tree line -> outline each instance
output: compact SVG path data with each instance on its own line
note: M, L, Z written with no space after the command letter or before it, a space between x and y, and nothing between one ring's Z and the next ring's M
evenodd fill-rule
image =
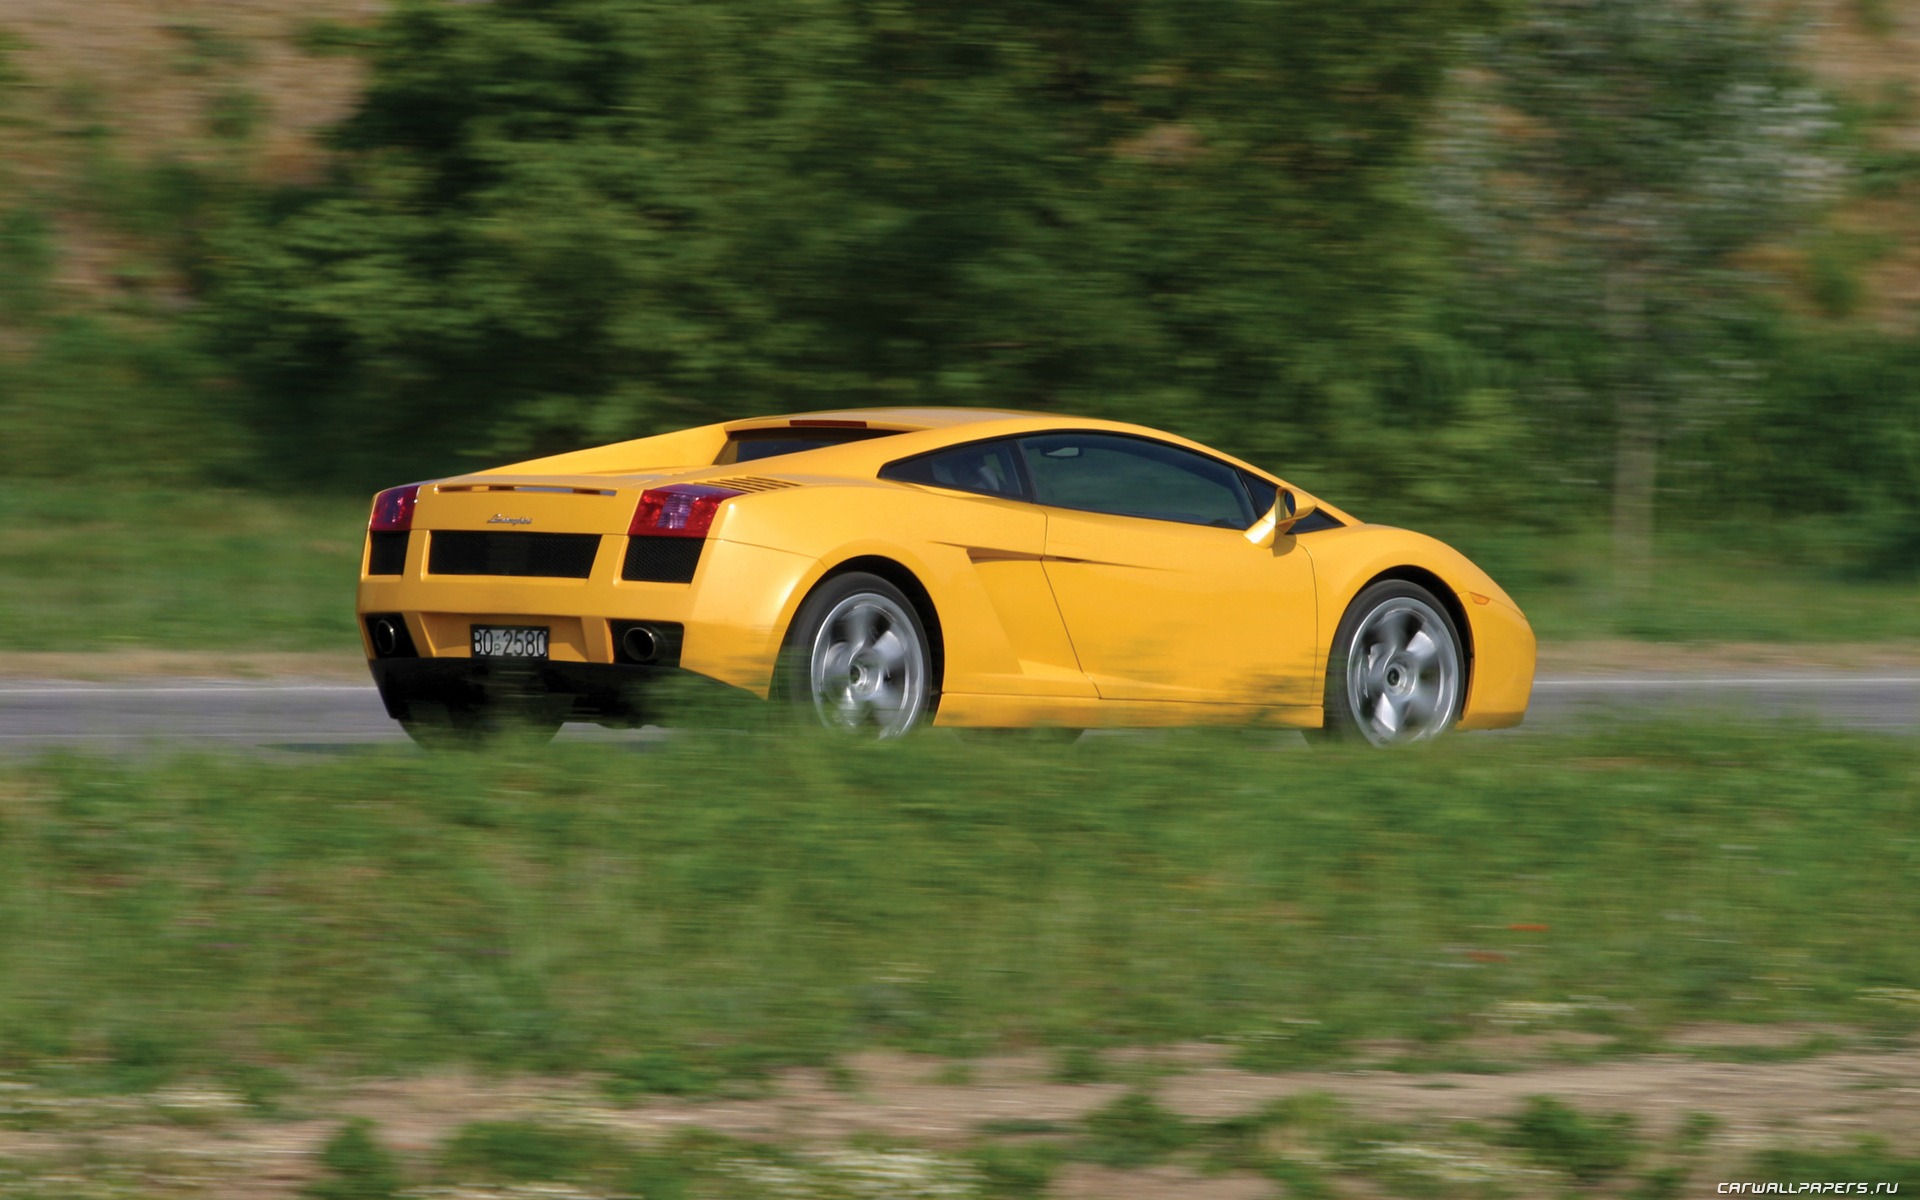
M367 60L368 84L354 112L328 135L325 180L293 188L227 187L191 231L192 343L246 440L232 462L353 488L738 415L847 405L948 404L1059 410L1142 421L1213 442L1381 515L1474 511L1533 525L1610 513L1626 580L1645 556L1657 514L1859 513L1886 526L1892 560L1904 561L1920 499L1920 348L1910 339L1803 314L1756 249L1791 244L1849 191L1854 150L1840 112L1798 69L1793 31L1728 0L1075 0L719 0L693 5L626 0L403 0L375 25L338 39Z

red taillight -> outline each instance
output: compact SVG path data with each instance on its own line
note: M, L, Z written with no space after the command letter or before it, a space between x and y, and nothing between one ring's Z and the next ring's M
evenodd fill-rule
M370 531L407 531L411 529L418 496L423 484L411 484L382 491L375 497L368 527Z
M629 528L629 536L658 536L696 538L706 538L720 503L743 492L737 489L697 484L680 484L645 491L638 504Z

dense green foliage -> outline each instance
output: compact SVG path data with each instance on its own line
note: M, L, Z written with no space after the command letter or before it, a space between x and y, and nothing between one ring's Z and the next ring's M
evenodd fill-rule
M307 49L363 55L369 83L354 112L329 134L324 172L298 187L248 182L246 128L208 116L218 151L154 163L81 114L62 127L81 167L65 181L0 167L0 467L14 476L367 487L743 413L868 404L978 404L1087 412L1143 420L1223 445L1378 518L1458 531L1566 531L1623 489L1617 452L1635 411L1645 464L1632 489L1670 525L1846 513L1852 568L1910 577L1920 552L1920 341L1858 320L1858 277L1873 251L1824 233L1821 200L1854 190L1890 204L1912 198L1915 161L1876 142L1873 113L1808 88L1793 39L1717 0L1499 0L1069 4L1030 0L904 6L870 0L737 0L691 7L615 0L407 0L364 28L315 28ZM63 289L59 230L73 212L125 245L106 298ZM1807 251L1813 302L1757 267ZM21 76L0 41L0 121Z
M1487 82L1460 90L1482 106L1461 105L1441 136L1442 208L1469 240L1484 318L1507 334L1533 385L1553 398L1547 409L1565 448L1555 462L1610 480L1615 541L1624 583L1643 585L1650 565L1663 443L1684 417L1695 429L1717 432L1753 389L1752 369L1738 360L1733 330L1755 313L1748 294L1766 281L1743 259L1755 246L1784 235L1835 195L1840 166L1821 147L1833 129L1830 104L1796 79L1788 41L1774 25L1748 19L1736 0L1535 0L1491 41ZM1611 430L1610 442L1591 436L1595 428Z
M679 1093L877 1043L968 1056L1011 1045L1224 1039L1256 1068L1338 1056L1352 1039L1406 1037L1429 1045L1518 1021L1596 1030L1643 1048L1676 1023L1721 1019L1839 1021L1892 1031L1910 1027L1920 986L1911 812L1920 776L1910 739L1631 728L1589 738L1469 738L1416 755L1280 752L1252 734L1093 740L1081 747L979 746L940 735L862 753L826 739L711 734L643 752L578 746L450 759L387 755L294 764L234 758L141 763L57 759L0 768L0 1067L63 1058L148 1086L177 1073L326 1061L377 1069L457 1062L532 1069L604 1069L615 1086L666 1078ZM619 1063L632 1055L650 1064L623 1081Z
M1482 0L1164 4L821 4L752 0L687 7L592 0L509 0L487 5L403 3L381 31L366 100L337 135L339 182L274 204L232 233L214 302L222 343L265 406L260 424L314 461L314 433L337 455L418 460L417 438L559 447L750 412L883 403L972 404L1090 411L1158 420L1266 451L1356 429L1354 384L1409 350L1430 239L1405 185L1418 134Z

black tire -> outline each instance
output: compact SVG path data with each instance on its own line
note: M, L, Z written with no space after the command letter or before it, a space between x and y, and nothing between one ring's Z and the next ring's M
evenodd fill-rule
M1397 746L1428 740L1448 730L1458 718L1464 705L1467 679L1465 649L1449 609L1429 589L1404 581L1388 579L1365 588L1349 606L1335 632L1328 660L1322 729L1308 732L1322 740L1364 742L1379 746Z
M882 577L864 572L849 572L826 579L804 600L790 628L774 689L804 720L837 732L883 739L904 736L929 722L938 704L938 683L929 639L915 605L897 586Z

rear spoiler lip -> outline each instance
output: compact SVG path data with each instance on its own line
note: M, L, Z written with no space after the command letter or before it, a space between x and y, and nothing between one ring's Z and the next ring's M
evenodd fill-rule
M428 486L436 493L510 492L591 495L615 495L623 491L653 486L658 482L691 472L710 469L706 466L680 466L675 467L554 475L471 474L444 479Z

